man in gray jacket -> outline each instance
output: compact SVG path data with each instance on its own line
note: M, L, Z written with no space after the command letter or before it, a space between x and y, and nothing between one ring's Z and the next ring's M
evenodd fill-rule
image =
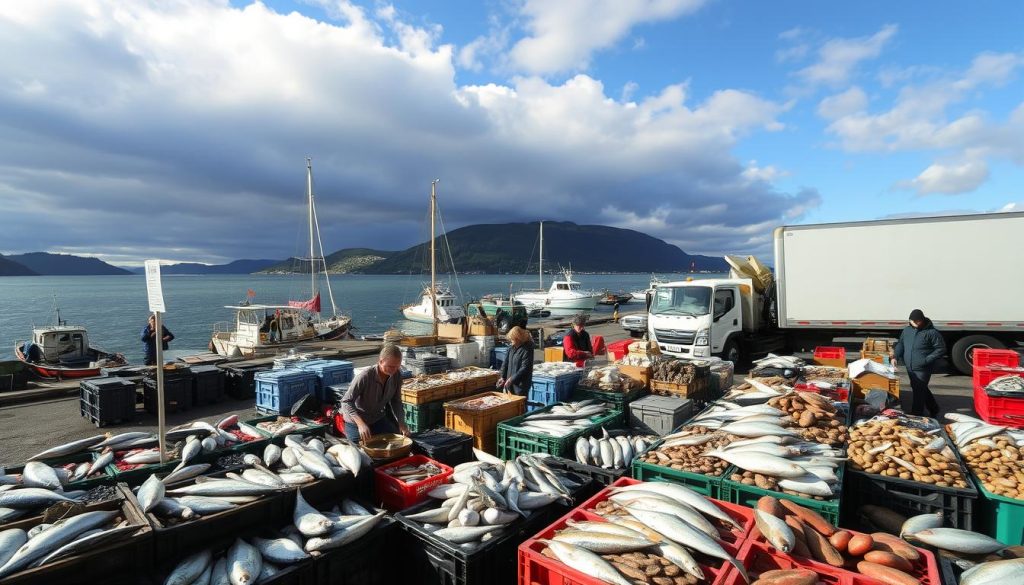
M374 435L384 433L399 433L409 436L409 430L404 421L404 409L401 399L402 378L400 374L402 355L398 347L392 344L386 344L380 351L378 362L375 366L368 368L355 377L341 401L341 409L345 422L345 434L348 439L357 443L364 442Z
M939 406L928 386L935 362L946 354L946 345L942 336L920 309L914 309L909 316L910 325L904 328L899 339L894 348L893 365L900 363L906 368L912 390L912 403L911 414L919 416L923 415L926 406L931 417L937 417L939 413Z

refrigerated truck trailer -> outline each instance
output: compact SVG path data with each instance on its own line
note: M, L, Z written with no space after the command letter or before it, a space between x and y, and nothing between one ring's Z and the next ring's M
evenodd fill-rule
M798 340L822 340L866 334L897 334L907 323L911 309L921 308L945 338L953 366L962 372L971 373L973 349L1014 347L1024 336L1024 212L1003 213L893 219L874 221L778 227L774 233L774 282L764 289L748 278L683 281L659 285L648 314L648 333L667 353L687 357L703 357L714 354L733 359L796 347Z

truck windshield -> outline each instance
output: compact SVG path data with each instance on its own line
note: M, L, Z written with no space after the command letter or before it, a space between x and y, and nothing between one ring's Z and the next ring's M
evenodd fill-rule
M696 316L707 315L710 311L712 288L704 286L682 286L680 287L660 287L655 290L650 312L654 314L670 314Z

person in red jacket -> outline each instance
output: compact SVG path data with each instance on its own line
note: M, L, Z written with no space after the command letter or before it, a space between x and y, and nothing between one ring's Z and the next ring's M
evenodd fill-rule
M575 362L576 367L583 367L587 359L605 353L603 338L596 335L593 340L585 329L586 317L581 314L573 318L571 331L563 338L563 351L565 361Z

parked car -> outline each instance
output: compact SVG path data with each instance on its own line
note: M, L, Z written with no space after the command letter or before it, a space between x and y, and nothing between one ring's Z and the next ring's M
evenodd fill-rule
M648 322L648 314L634 314L632 315L627 315L619 319L619 324L628 331L631 337L636 338L640 338L647 332Z

